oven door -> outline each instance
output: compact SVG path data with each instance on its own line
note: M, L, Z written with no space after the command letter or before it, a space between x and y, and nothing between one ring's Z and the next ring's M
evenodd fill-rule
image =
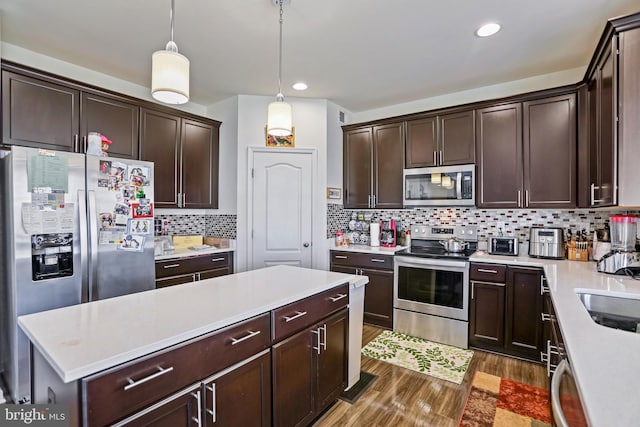
M401 309L460 320L468 321L469 287L469 263L465 261L453 261L441 259L396 256L394 264L394 308Z

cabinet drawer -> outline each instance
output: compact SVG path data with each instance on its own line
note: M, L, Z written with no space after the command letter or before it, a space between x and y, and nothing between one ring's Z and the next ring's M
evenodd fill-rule
M187 283L194 282L196 278L194 274L185 274L187 275L173 276L168 278L164 278L156 281L156 289Z
M474 280L494 282L499 282L504 283L506 279L507 266L498 264L488 263L471 263L470 268L470 280Z
M361 253L338 251L331 251L331 261L332 265L339 265L354 266L366 268L371 268L387 270L394 270L393 255L381 255L366 253Z
M192 273L199 271L209 270L224 267L229 264L229 253L217 253L200 256L185 258L181 258L170 260L156 262L155 266L156 274L156 278L159 278Z
M252 355L270 346L270 314L266 313L259 316L166 350L95 375L82 380L83 395L86 400L86 426L103 426L114 422L157 401L162 398Z
M273 311L272 321L273 325L272 333L274 341L280 340L304 328L325 317L331 313L347 306L349 301L349 289L347 283L324 292L279 308Z

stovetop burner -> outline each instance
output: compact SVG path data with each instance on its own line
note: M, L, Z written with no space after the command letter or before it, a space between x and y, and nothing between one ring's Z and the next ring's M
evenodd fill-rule
M437 226L433 227L420 225L416 225L412 227L411 235L412 239L411 247L397 252L396 255L423 257L426 258L466 260L477 250L477 226ZM463 252L447 252L439 241L446 240L453 237L466 241L467 246Z

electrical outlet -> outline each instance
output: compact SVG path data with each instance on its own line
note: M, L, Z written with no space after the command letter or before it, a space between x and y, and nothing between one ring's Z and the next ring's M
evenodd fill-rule
M579 231L586 230L587 234L589 234L591 230L590 229L590 223L586 222L588 223L579 223L578 226Z
M497 221L496 223L497 233L503 232L501 233L506 233L506 226L504 221Z

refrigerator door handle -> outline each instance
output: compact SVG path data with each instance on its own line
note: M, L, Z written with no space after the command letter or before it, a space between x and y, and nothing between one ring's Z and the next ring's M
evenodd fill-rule
M88 230L87 219L86 196L85 190L78 190L79 225L80 233L80 241L81 261L80 265L81 269L81 280L83 284L81 294L81 302L85 303L89 301L89 293L84 284L88 284L88 268L89 260L87 255L88 253Z
M98 222L95 191L91 190L88 193L88 211L89 225L88 229L90 234L90 264L88 286L88 291L89 301L97 300L99 298L98 293L97 272L98 274Z

